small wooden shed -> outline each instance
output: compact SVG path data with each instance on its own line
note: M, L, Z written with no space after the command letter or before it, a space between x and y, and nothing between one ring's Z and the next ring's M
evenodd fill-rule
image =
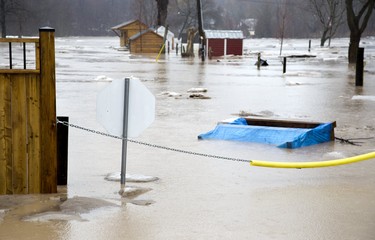
M214 56L239 55L243 55L243 42L244 36L242 30L205 30L206 40L207 51L206 51L209 56Z
M132 20L125 22L111 28L120 38L120 46L123 47L128 47L129 45L129 38L149 28L147 25L138 20Z
M160 50L163 44L163 36L162 36L155 32L155 29L150 28L132 36L132 37L129 38L129 48L131 53L159 53Z

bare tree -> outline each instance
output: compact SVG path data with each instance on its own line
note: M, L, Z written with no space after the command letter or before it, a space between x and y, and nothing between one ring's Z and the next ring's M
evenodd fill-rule
M168 13L168 8L169 0L156 0L157 4L158 13L157 20L157 25L160 26L166 26L166 21Z
M0 17L1 37L4 38L5 38L7 34L7 21L8 17L12 15L16 16L17 14L21 9L21 7L18 1L16 0L0 0Z
M196 28L192 27L190 27L187 31L187 43L186 52L182 53L181 56L184 57L193 57L195 56L194 51L194 38L198 31Z
M137 18L144 23L149 26L157 25L156 24L156 20L155 22L157 15L156 7L156 3L155 1L145 0L136 0L132 5L133 14L136 14L136 18Z
M321 37L320 46L323 47L328 39L329 41L329 47L331 39L336 33L339 26L343 24L343 18L345 11L345 6L343 0L310 0L310 4L312 12L317 18L321 25L322 29L322 33Z
M371 15L374 8L375 0L356 0L354 4L352 0L345 0L346 2L347 20L350 31L350 42L349 46L348 57L349 63L355 63L356 61L357 52L362 34L366 28Z
M179 29L178 39L180 39L182 34L185 30L187 28L191 26L195 26L197 23L197 18L196 3L191 0L174 0L174 4L176 8L178 16L182 17L183 19L183 23L182 21L181 26Z
M191 27L198 28L199 23L198 22L198 17L197 0L175 0L171 2L171 19L173 19L172 23L172 27L177 29L179 33L178 38L180 38L182 34L187 29ZM214 22L220 25L219 21L227 20L221 16L222 11L219 10L212 0L201 0L201 11L204 16L202 22L207 26L209 26L209 22Z
M0 17L1 33L2 31L1 37L4 38L6 37L6 15L5 0L0 0Z
M283 43L286 29L287 23L286 25L287 19L287 0L284 0L283 4L282 2L282 6L279 6L279 11L278 9L279 17L279 29L280 45L280 55L281 57L283 47Z

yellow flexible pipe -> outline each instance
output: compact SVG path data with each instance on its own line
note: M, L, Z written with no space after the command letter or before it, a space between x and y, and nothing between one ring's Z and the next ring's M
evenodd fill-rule
M162 46L162 48L160 50L158 56L157 54L156 62L158 62L158 60L162 52L165 47L165 42Z
M277 168L310 168L327 167L340 165L353 163L356 162L367 160L375 158L375 152L371 152L369 153L360 155L352 157L340 159L323 161L313 162L271 162L265 161L251 160L249 165L262 167Z

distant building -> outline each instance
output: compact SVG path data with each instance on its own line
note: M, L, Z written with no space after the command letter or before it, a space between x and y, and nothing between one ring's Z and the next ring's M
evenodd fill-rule
M133 36L149 28L146 24L143 23L138 20L131 20L126 22L125 22L111 28L120 38L120 46L123 47L129 47L129 39Z
M243 42L244 36L242 31L234 30L205 30L207 52L208 56L213 56L238 55L243 55Z
M174 33L168 30L167 34L166 35L165 49L167 50L168 49L168 45L173 51L175 43L174 42ZM156 31L158 34L164 38L166 28L164 26L160 26Z
M145 24L137 20L131 20L126 22L125 22L111 28L120 38L120 46L125 47L129 49L131 53L158 53L162 47L165 33L165 27L162 26L157 29L150 28ZM169 46L170 48L174 49L174 34L169 30L166 35L165 44L166 44L164 50L167 51Z
M242 29L245 34L246 37L254 37L255 35L255 30L257 22L257 19L249 18L247 19L245 19L241 20L240 25L239 23L239 28Z

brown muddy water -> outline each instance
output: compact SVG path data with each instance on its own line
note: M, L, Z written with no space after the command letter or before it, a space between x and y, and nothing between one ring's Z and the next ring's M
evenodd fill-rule
M120 182L104 180L107 174L120 171L122 141L74 128L69 128L69 167L68 186L59 188L59 193L51 195L0 196L0 239L56 239L60 240L97 239L289 239L375 239L375 160L328 168L310 169L276 169L253 167L246 163L179 153L128 142L127 174L157 177L157 181L143 182L128 182L127 186L142 188L144 192L126 198L119 195ZM70 116L70 123L100 131L106 131L96 120L96 95L112 80L133 76L139 78L156 97L156 114L154 123L135 140L190 151L251 160L284 161L316 161L347 157L375 151L375 139L366 139L356 146L336 141L293 150L262 144L225 141L198 141L197 136L214 128L217 122L243 114L272 118L295 119L318 121L337 121L336 136L343 138L375 138L375 57L374 38L363 39L366 59L364 87L355 87L354 68L346 63L346 49L349 39L334 39L331 48L319 48L319 39L313 40L313 50L307 53L308 40L286 40L283 54L312 54L317 57L288 60L287 73L283 74L277 39L245 40L245 56L214 59L202 63L197 59L181 59L174 51L155 62L156 55L136 56L117 50L118 38L56 38L57 110L59 116ZM189 88L207 88L206 99L191 99L188 92ZM258 51L270 65L257 70L254 65Z

